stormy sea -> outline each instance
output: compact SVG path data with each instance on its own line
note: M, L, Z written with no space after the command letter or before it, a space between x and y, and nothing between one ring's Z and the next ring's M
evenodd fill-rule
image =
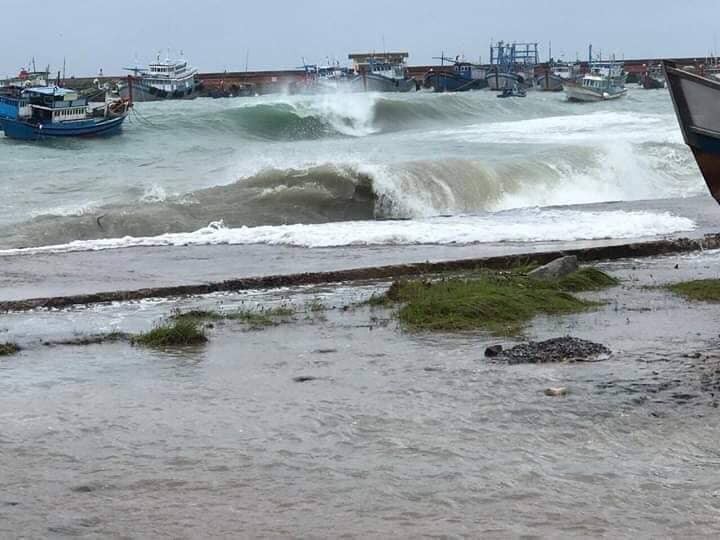
M0 138L1 195L5 204L0 219L0 253L11 254L18 250L75 251L158 245L251 244L307 247L445 245L650 237L694 230L699 226L687 198L706 196L702 179L682 140L667 92L631 90L627 99L599 104L572 104L561 94L533 92L526 99L500 100L491 91L462 94L344 94L309 96L280 96L140 104L121 137L97 141L76 140L36 145ZM639 206L634 201L660 201Z

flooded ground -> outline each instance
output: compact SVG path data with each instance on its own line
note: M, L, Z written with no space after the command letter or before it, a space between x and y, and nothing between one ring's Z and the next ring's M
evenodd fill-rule
M270 291L97 306L64 311L9 314L0 317L0 340L20 343L24 352L0 361L0 537L104 538L299 537L575 537L715 537L719 531L720 487L717 408L720 379L720 305L688 303L654 286L668 282L717 276L719 251L663 258L621 261L600 266L623 281L621 286L589 296L606 302L601 309L573 316L536 318L525 337L539 339L569 335L604 343L615 353L608 361L587 364L506 366L483 358L486 345L513 342L482 334L415 334L399 328L390 311L357 305L386 284ZM123 343L82 346L49 346L42 343L111 331L142 331L176 309L249 307L292 304L297 312L293 321L259 331L234 322L220 323L209 331L210 343L201 348L159 352ZM561 385L570 389L567 397L547 398L543 390Z

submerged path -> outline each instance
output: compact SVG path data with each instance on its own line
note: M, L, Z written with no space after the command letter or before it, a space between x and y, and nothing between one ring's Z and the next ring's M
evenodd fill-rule
M173 285L153 286L129 290L116 290L41 297L18 298L0 301L0 311L21 311L42 308L65 308L76 305L207 294L214 293L365 280L386 279L438 272L472 270L478 268L500 269L529 263L543 264L563 255L575 255L583 262L656 256L709 249L720 249L720 234L712 234L696 238L682 238L578 247L570 247L547 250L528 251L528 245L523 246L526 252L516 252L480 257L468 256L451 260L439 260L423 262L338 268L328 271L321 271L315 266L313 271L255 276ZM189 253L177 248L171 249L182 254L167 267L167 280L177 279L176 265L197 265L199 261L208 267L221 266L225 272L233 268L227 257L230 246L215 246L216 255L224 255L223 266L218 259L196 253L201 248L192 248ZM104 264L96 269L99 282L112 283L111 279L102 280L103 272L111 267L118 268L138 261L137 255L145 255L144 250L128 249L84 255L109 255L111 260L100 260ZM87 264L93 262L90 256L79 269L89 274ZM315 256L315 264L328 264L328 259ZM354 258L344 258L343 264L348 265ZM58 271L58 265L49 265L50 270ZM254 265L262 265L264 261L259 257ZM48 270L41 260L39 267ZM74 254L76 263L81 254ZM206 279L214 273L204 274ZM341 253L348 250L334 250ZM295 249L297 255L302 251Z

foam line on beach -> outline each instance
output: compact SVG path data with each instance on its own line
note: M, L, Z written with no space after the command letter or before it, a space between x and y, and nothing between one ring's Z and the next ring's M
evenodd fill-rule
M621 239L658 236L695 230L696 225L691 219L666 212L626 211L588 211L527 209L522 211L480 215L441 217L416 220L362 221L229 228L219 221L192 233L169 233L156 236L115 238L74 241L64 244L35 247L0 250L0 256L43 253L60 253L160 246L239 245L261 244L310 248L357 246L416 245L449 245L487 243L595 240L608 238Z

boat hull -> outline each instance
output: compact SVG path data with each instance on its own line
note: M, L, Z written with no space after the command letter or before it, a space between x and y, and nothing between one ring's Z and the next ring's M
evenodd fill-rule
M642 77L641 83L643 88L647 90L658 89L665 89L666 85L665 81L652 76L647 75Z
M485 79L470 79L459 76L453 73L443 72L428 73L425 77L425 86L433 88L435 92L462 92L486 88L489 85Z
M488 74L486 77L486 81L489 89L493 91L502 91L508 89L516 88L528 89L532 87L532 81L526 80L523 76L513 73L504 73L494 72Z
M666 79L685 142L691 149L710 192L715 199L720 203L720 81L681 70L672 62L664 62Z
M552 74L543 74L538 77L536 83L536 88L542 91L556 92L560 92L564 89L564 85L566 81L562 78L556 75Z
M0 123L7 137L19 140L31 140L88 137L100 137L116 135L120 132L126 116L124 115L119 117L101 121L91 120L53 124L34 124L14 119L0 118Z
M404 93L417 90L417 85L414 79L394 79L371 73L359 75L350 81L351 91L362 92Z
M566 84L564 90L569 101L580 102L598 102L619 99L627 94L627 89L621 88L609 91L605 90L605 91L587 88L576 84Z

